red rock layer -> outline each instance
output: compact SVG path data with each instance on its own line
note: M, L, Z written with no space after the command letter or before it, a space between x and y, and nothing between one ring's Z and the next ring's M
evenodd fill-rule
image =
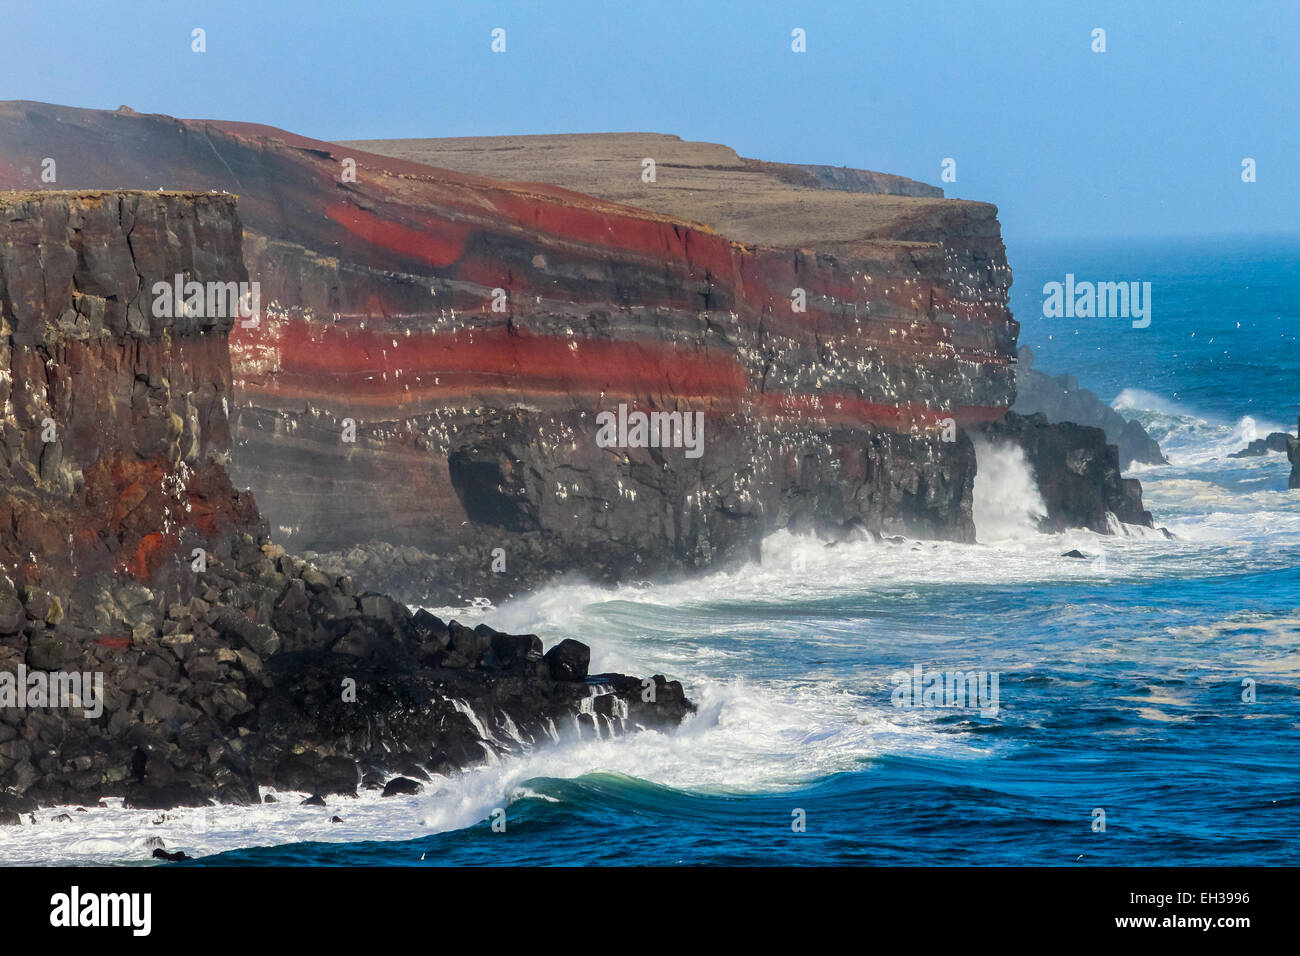
M12 103L0 105L0 186L35 185L42 156L58 159L58 186L133 186L237 191L250 276L259 281L266 314L258 327L233 331L235 477L251 486L272 524L296 546L335 550L371 538L452 556L455 569L487 567L493 546L509 545L529 571L511 581L526 582L567 564L606 578L633 569L705 564L752 548L757 536L807 513L818 520L969 539L969 446L942 441L942 424L996 420L1014 397L1010 366L1018 329L1005 304L1009 277L993 207L979 203L895 197L868 239L831 256L807 250L741 245L696 224L543 185L504 183L338 147L266 127ZM697 462L636 449L620 455L595 446L594 414L619 405L700 410L708 415L705 456ZM341 439L347 418L358 425L355 445ZM843 461L875 463L845 478ZM796 288L806 297L806 312L791 307ZM355 161L356 182L346 181L344 160Z

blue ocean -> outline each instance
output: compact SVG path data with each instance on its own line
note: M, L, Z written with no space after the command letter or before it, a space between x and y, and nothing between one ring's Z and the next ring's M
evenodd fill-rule
M1022 463L982 448L975 546L930 542L825 544L781 532L765 542L762 564L676 582L638 582L611 589L570 581L502 606L436 609L436 613L554 640L574 636L593 647L593 672L663 673L682 682L700 709L677 733L609 737L578 721L561 744L429 783L419 797L332 799L327 812L288 800L262 807L173 811L161 826L142 812L90 810L93 824L29 847L32 860L103 861L148 857L135 849L152 833L214 865L764 865L1295 865L1300 862L1300 491L1288 492L1285 455L1230 459L1226 455L1275 430L1294 430L1300 405L1300 239L1013 245L1013 307L1041 371L1070 374L1159 440L1170 464L1133 467L1157 524L1172 532L1037 534L1033 529L1035 488ZM1123 319L1044 319L1042 286L1069 273L1081 279L1152 282L1152 322L1142 330ZM996 707L928 706L921 695L899 697L900 677L917 671L996 675Z

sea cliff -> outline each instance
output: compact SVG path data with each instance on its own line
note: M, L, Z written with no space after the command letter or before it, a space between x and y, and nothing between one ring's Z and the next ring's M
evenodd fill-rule
M1 184L14 185L46 155L63 156L58 182L237 191L249 278L260 283L264 314L255 328L236 327L232 340L232 477L252 490L275 533L290 548L330 553L337 565L414 601L498 598L570 570L606 582L754 558L763 536L782 527L838 533L849 528L972 541L971 490L976 460L964 427L1001 418L1014 398L1015 323L1006 305L1010 279L993 206L936 197L811 188L819 176L803 172L807 195L855 202L854 228L809 245L738 241L705 224L539 184L505 182L337 146L265 127L15 103L0 105ZM704 415L704 454L690 459L678 448L599 446L596 417L622 405L633 411Z

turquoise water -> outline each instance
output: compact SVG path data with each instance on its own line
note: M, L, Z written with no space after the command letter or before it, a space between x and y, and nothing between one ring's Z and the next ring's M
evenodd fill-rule
M640 583L613 589L564 584L498 608L444 609L439 612L553 640L572 635L593 646L593 669L666 674L683 682L701 710L677 732L595 740L589 725L548 749L433 782L421 797L332 801L328 814L287 800L270 807L176 812L167 841L214 864L1035 864L1300 864L1300 492L1287 492L1285 457L1226 460L1223 454L1294 420L1300 398L1300 242L1258 245L1221 242L1076 248L1052 245L1013 250L1015 310L1042 369L1069 373L1151 429L1172 460L1168 466L1137 468L1149 508L1174 534L1044 536L1017 530L1028 504L1016 482L976 490L980 544L823 544L779 533L765 543L763 564L675 583ZM1153 282L1152 326L1136 331L1123 320L1042 320L1042 285L1070 273L1083 278ZM896 707L894 673L927 670L997 673L997 713L954 707ZM149 826L106 821L96 833L128 844ZM101 857L112 845L66 846L67 858ZM1089 559L1063 558L1074 547Z

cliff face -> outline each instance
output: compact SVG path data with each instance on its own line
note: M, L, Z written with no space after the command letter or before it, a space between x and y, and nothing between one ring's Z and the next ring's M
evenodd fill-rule
M244 255L267 312L258 328L233 333L235 480L251 486L276 531L295 547L339 552L364 543L350 565L385 574L410 597L500 595L573 567L597 579L700 566L755 553L760 535L779 527L865 527L970 541L974 455L959 426L998 419L1014 397L1012 361L1017 327L1005 306L1009 278L993 206L935 198L804 189L828 229L811 252L773 231L788 214L780 203L763 207L772 244L735 242L698 223L543 186L502 183L314 141L267 128L10 103L0 108L5 185L28 179L43 155L62 156L59 185L111 182L237 191L248 235ZM624 405L631 412L674 411L704 415L704 452L696 459L679 448L600 447L596 417ZM853 217L838 216L825 197L853 202Z
M233 196L0 193L0 397L4 406L0 439L0 564L23 585L77 586L105 572L145 579L174 575L193 548L212 548L233 528L248 525L255 513L250 499L235 492L224 468L231 442L226 410L232 394L227 338L233 319L186 315L165 319L155 318L148 280L171 281L178 272L202 283L246 280ZM93 630L107 625L90 615L75 621ZM78 616L93 609L79 604Z
M243 282L242 232L233 197L204 193L0 193L0 744L0 822L17 823L16 811L42 803L83 802L118 794L137 807L256 800L258 785L346 794L395 772L417 775L476 763L486 755L521 750L568 732L591 735L674 724L691 709L678 684L610 675L589 681L587 649L568 640L544 656L539 638L447 623L312 567L267 540L251 496L235 492L225 469L231 449L227 412L232 384L228 336L237 316L215 298L186 299L184 308L158 308L156 284L182 279L207 287Z

